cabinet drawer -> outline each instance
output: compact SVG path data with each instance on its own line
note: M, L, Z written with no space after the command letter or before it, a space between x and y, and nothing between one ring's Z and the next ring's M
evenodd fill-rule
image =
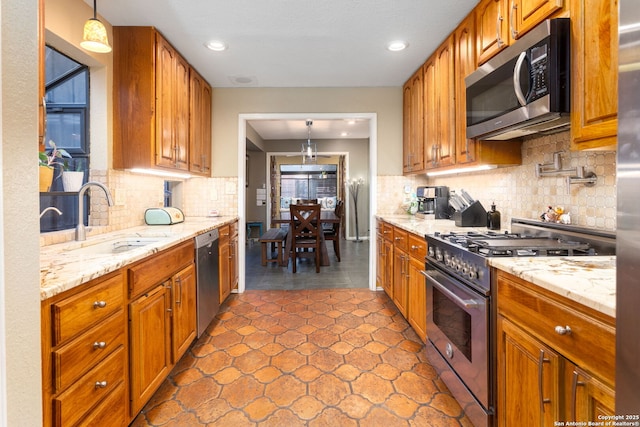
M124 295L123 297L122 275L117 275L75 295L55 303L51 304L53 335L53 345L56 346L73 337L82 331L103 320L123 306Z
M393 237L394 247L406 252L408 251L408 232L399 228L395 227L393 230Z
M427 248L426 241L424 238L413 234L408 234L408 251L412 258L424 262L425 260Z
M111 352L125 343L125 323L124 310L121 310L106 320L100 323L67 344L52 352L54 387L56 393L64 390L96 363Z
M90 409L116 389L124 381L125 353L124 347L120 347L75 383L68 389L53 400L54 426L72 426L82 419Z
M82 420L78 426L105 426L114 427L127 425L126 397L125 390L125 384L121 383L94 409Z
M561 354L579 366L614 384L615 370L615 335L614 320L596 311L564 299L550 292L501 271L498 276L498 310L500 314L514 321ZM563 328L570 327L571 332L562 335L555 331L558 326Z
M225 225L218 228L219 232L219 245L229 242L229 241L231 237L231 225Z
M181 268L194 260L194 247L192 241L188 241L150 257L138 264L128 269L128 275L129 297L134 298L161 282L165 280Z
M393 235L394 237L393 230L393 226L385 222L382 222L381 226L382 232L383 237L384 235L385 240L392 241L393 241Z

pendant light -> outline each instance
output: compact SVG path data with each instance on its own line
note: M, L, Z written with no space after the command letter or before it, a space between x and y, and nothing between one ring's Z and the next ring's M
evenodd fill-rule
M303 164L313 164L317 163L317 150L316 143L312 144L310 139L311 131L311 127L313 123L311 120L307 120L306 125L308 129L308 137L307 144L302 143L302 147L301 151L302 159Z
M86 21L85 25L84 25L83 40L80 44L82 48L93 52L102 53L109 53L112 49L109 43L106 29L102 22L97 19L97 11L96 0L92 3L94 4L93 9L94 12L93 17Z

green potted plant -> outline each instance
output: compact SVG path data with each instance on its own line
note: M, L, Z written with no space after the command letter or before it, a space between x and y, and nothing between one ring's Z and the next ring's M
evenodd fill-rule
M63 165L62 157L71 158L71 155L66 150L57 148L55 143L51 140L49 140L49 145L52 150L39 152L39 169L40 173L39 180L39 192L46 192L50 190L53 180L55 165Z

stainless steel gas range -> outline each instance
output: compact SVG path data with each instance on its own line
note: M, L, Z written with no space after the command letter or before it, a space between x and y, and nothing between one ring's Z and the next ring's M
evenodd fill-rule
M496 318L495 285L488 259L494 257L609 255L615 253L615 234L578 227L515 219L511 223L511 233L487 232L483 231L440 233L425 236L428 249L424 272L427 291L427 356L476 427L494 425L496 390Z

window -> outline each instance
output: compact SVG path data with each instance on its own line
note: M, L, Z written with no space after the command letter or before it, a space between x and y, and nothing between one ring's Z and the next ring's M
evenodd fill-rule
M47 119L46 123L45 148L48 149L50 140L54 142L58 148L64 148L73 158L64 160L67 167L71 170L80 170L85 172L85 182L88 175L90 155L89 132L89 67L46 45L45 54L45 98ZM64 215L46 214L41 220L41 231L51 231L72 228L77 224L77 194L64 193L60 175L62 170L59 166L54 173L54 179L50 193L42 193L40 199L41 210L49 206L54 206L62 211ZM84 217L85 224L88 217ZM84 201L88 207L88 201Z
M280 165L280 191L281 197L292 198L312 199L337 196L337 165Z

